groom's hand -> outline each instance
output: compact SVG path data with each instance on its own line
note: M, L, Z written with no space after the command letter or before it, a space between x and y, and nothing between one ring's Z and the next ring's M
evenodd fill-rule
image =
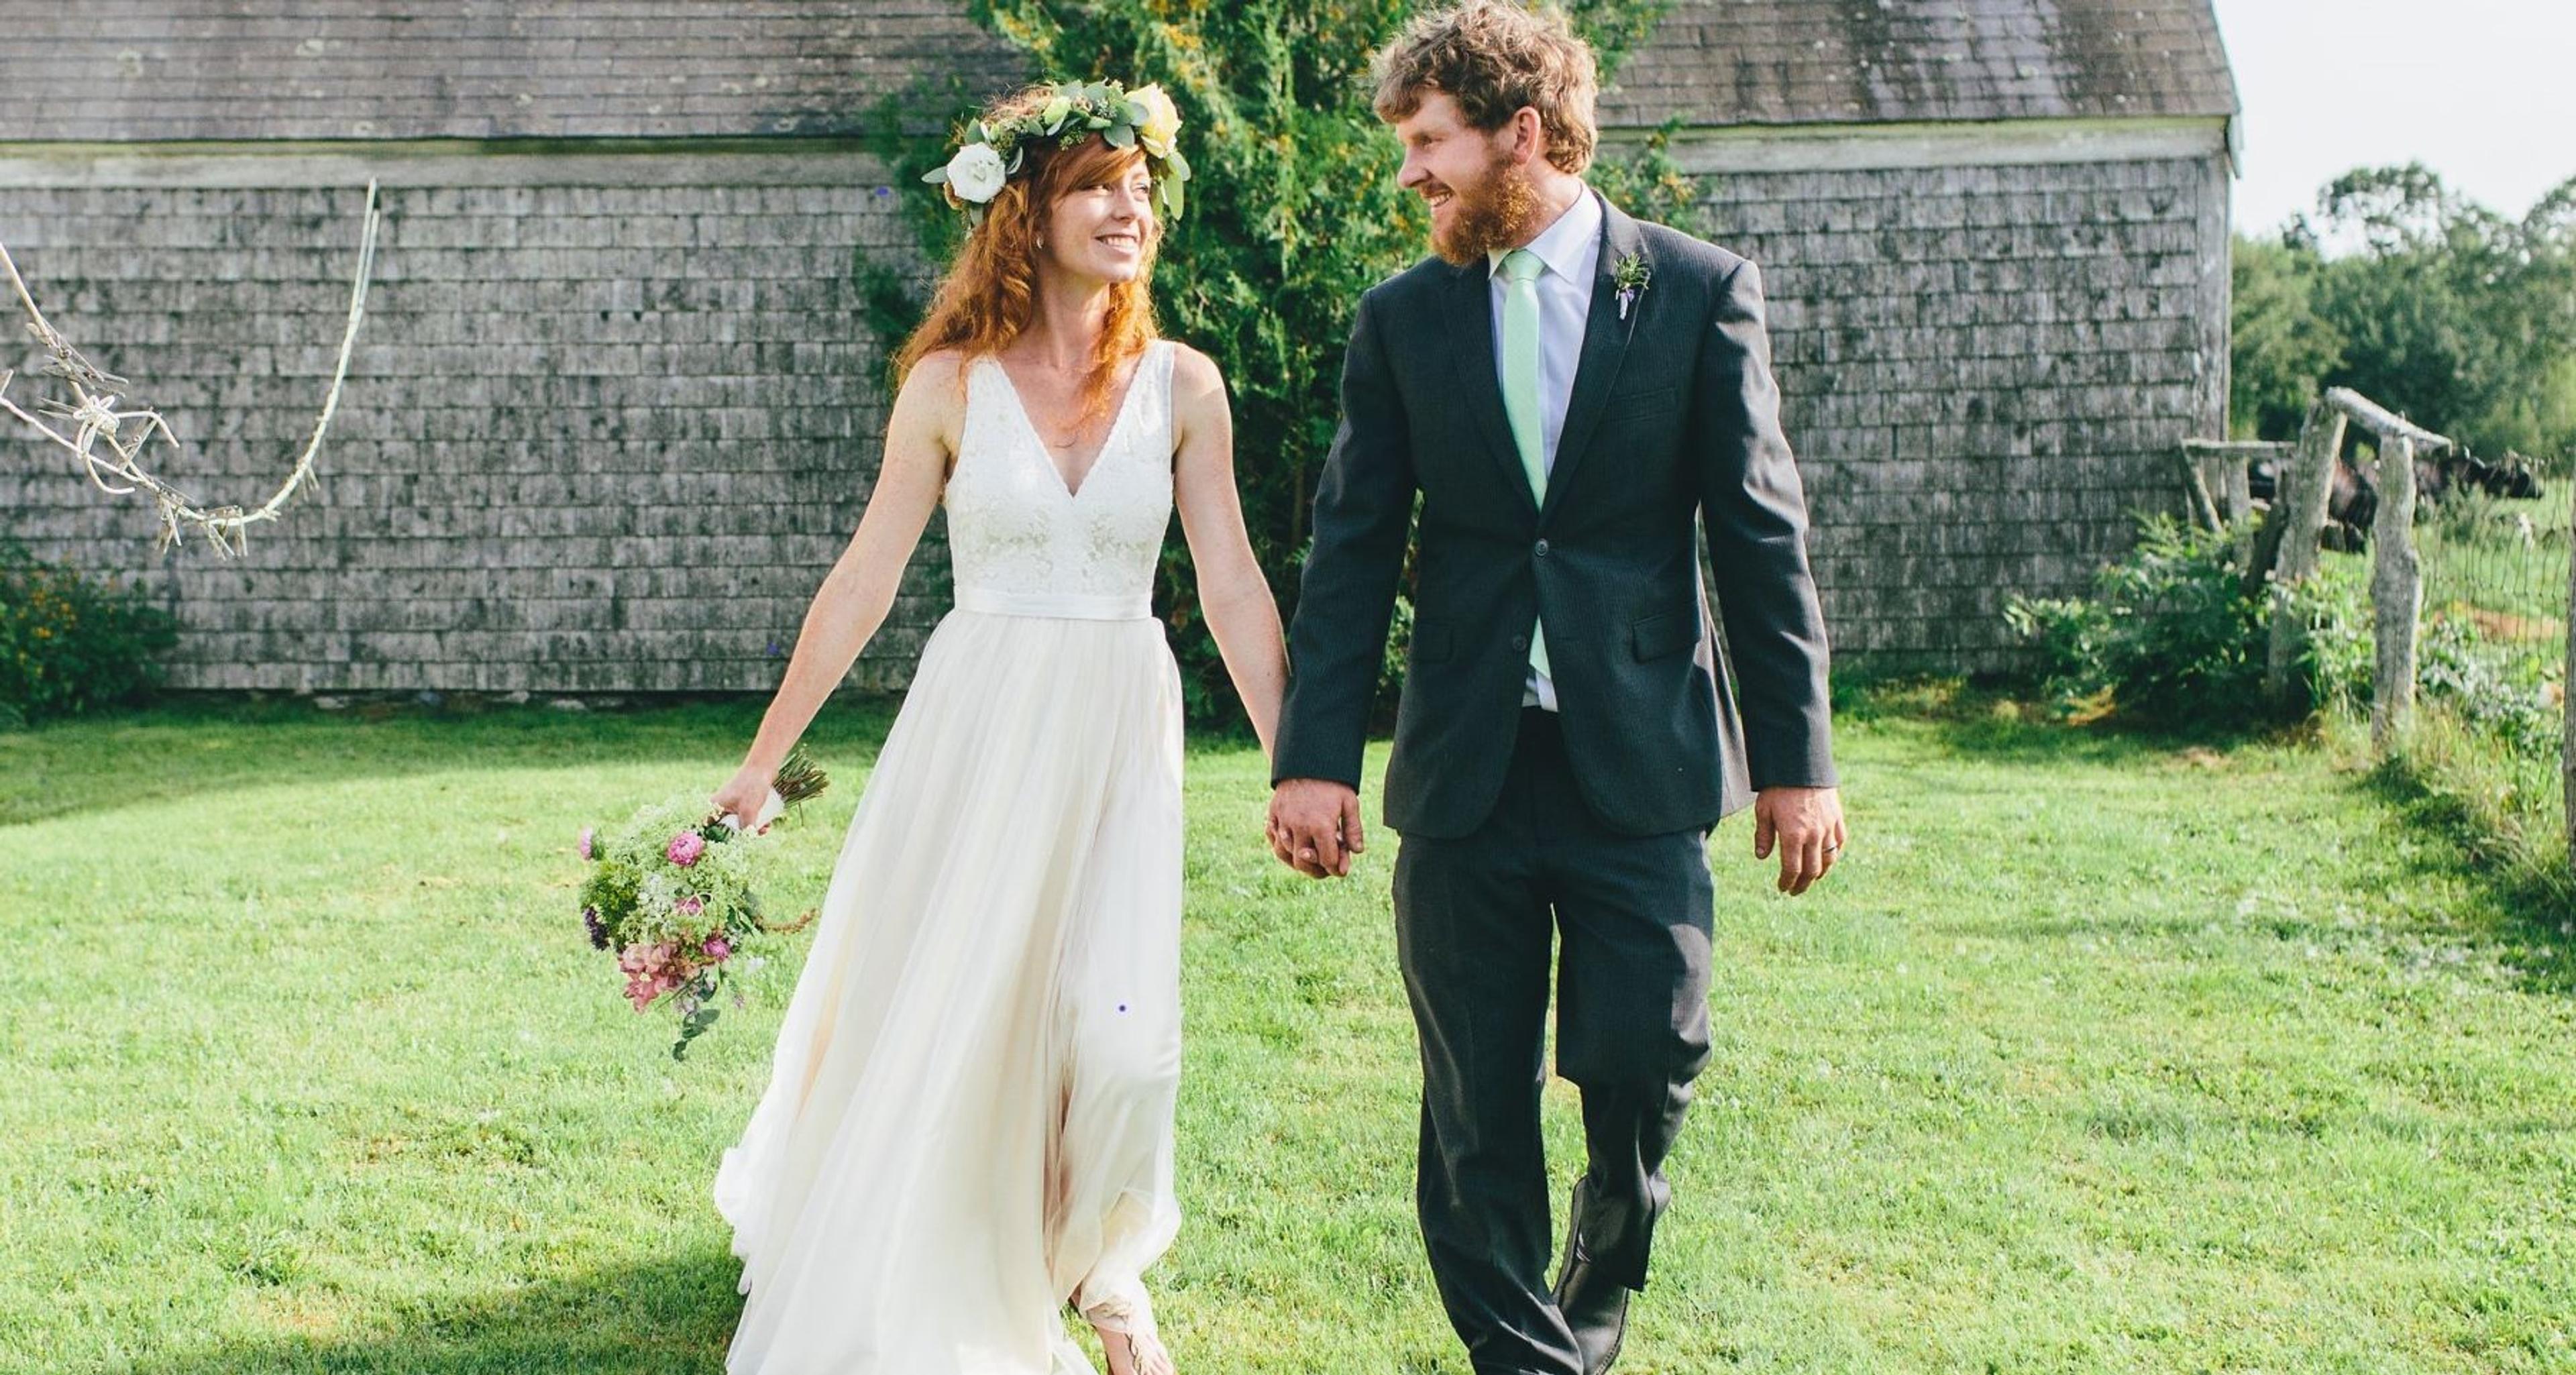
M1281 780L1274 788L1267 830L1276 857L1309 877L1348 876L1352 856L1366 851L1357 792L1346 784L1325 780L1294 778Z
M1769 858L1776 844L1780 861L1778 889L1792 895L1802 894L1834 865L1847 839L1838 790L1831 787L1777 787L1760 790L1755 801L1754 855L1757 860Z

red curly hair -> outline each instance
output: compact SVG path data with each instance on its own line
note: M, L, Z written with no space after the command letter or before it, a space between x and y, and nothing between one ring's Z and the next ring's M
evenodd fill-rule
M1048 210L1066 194L1095 184L1118 182L1145 158L1141 147L1113 148L1095 133L1068 147L1050 139L1033 139L1020 145L1025 161L987 205L981 222L969 233L939 285L925 319L897 352L894 365L898 385L926 355L954 348L970 359L996 355L1033 323L1038 270ZM1163 226L1148 212L1137 277L1110 285L1106 322L1079 393L1082 403L1078 426L1105 414L1120 367L1158 337L1149 285ZM986 112L986 120L997 125L1046 103L1052 90L1040 85L1003 100Z

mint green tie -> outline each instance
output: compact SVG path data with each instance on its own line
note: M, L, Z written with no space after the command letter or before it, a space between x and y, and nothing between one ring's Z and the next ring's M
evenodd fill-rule
M1502 360L1503 392L1509 428L1534 497L1543 502L1546 490L1541 381L1540 306L1536 281L1545 263L1525 247L1506 254L1499 267L1506 282L1502 318ZM1533 625L1530 640L1530 664L1542 677L1551 677L1542 627Z

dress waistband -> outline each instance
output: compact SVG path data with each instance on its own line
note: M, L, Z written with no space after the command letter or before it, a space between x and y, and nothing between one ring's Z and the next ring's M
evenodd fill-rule
M1116 621L1151 619L1150 594L1013 593L984 588L957 587L954 601L957 609L980 614L1063 619Z

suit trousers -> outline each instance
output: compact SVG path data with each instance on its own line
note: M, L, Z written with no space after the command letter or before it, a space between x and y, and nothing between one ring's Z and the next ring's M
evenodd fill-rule
M1661 1170L1709 1052L1708 999L1712 892L1704 828L1640 837L1611 832L1582 800L1555 714L1524 708L1500 799L1477 831L1456 839L1403 836L1393 878L1399 956L1418 1032L1424 1079L1417 1185L1419 1221L1442 1302L1479 1375L1581 1375L1575 1343L1550 1294L1551 1212L1540 1120L1551 962L1556 976L1556 1068L1580 1089L1587 1154L1585 1215L1571 1220L1574 1243L1598 1270L1634 1288L1643 1288L1654 1225L1670 1195Z

